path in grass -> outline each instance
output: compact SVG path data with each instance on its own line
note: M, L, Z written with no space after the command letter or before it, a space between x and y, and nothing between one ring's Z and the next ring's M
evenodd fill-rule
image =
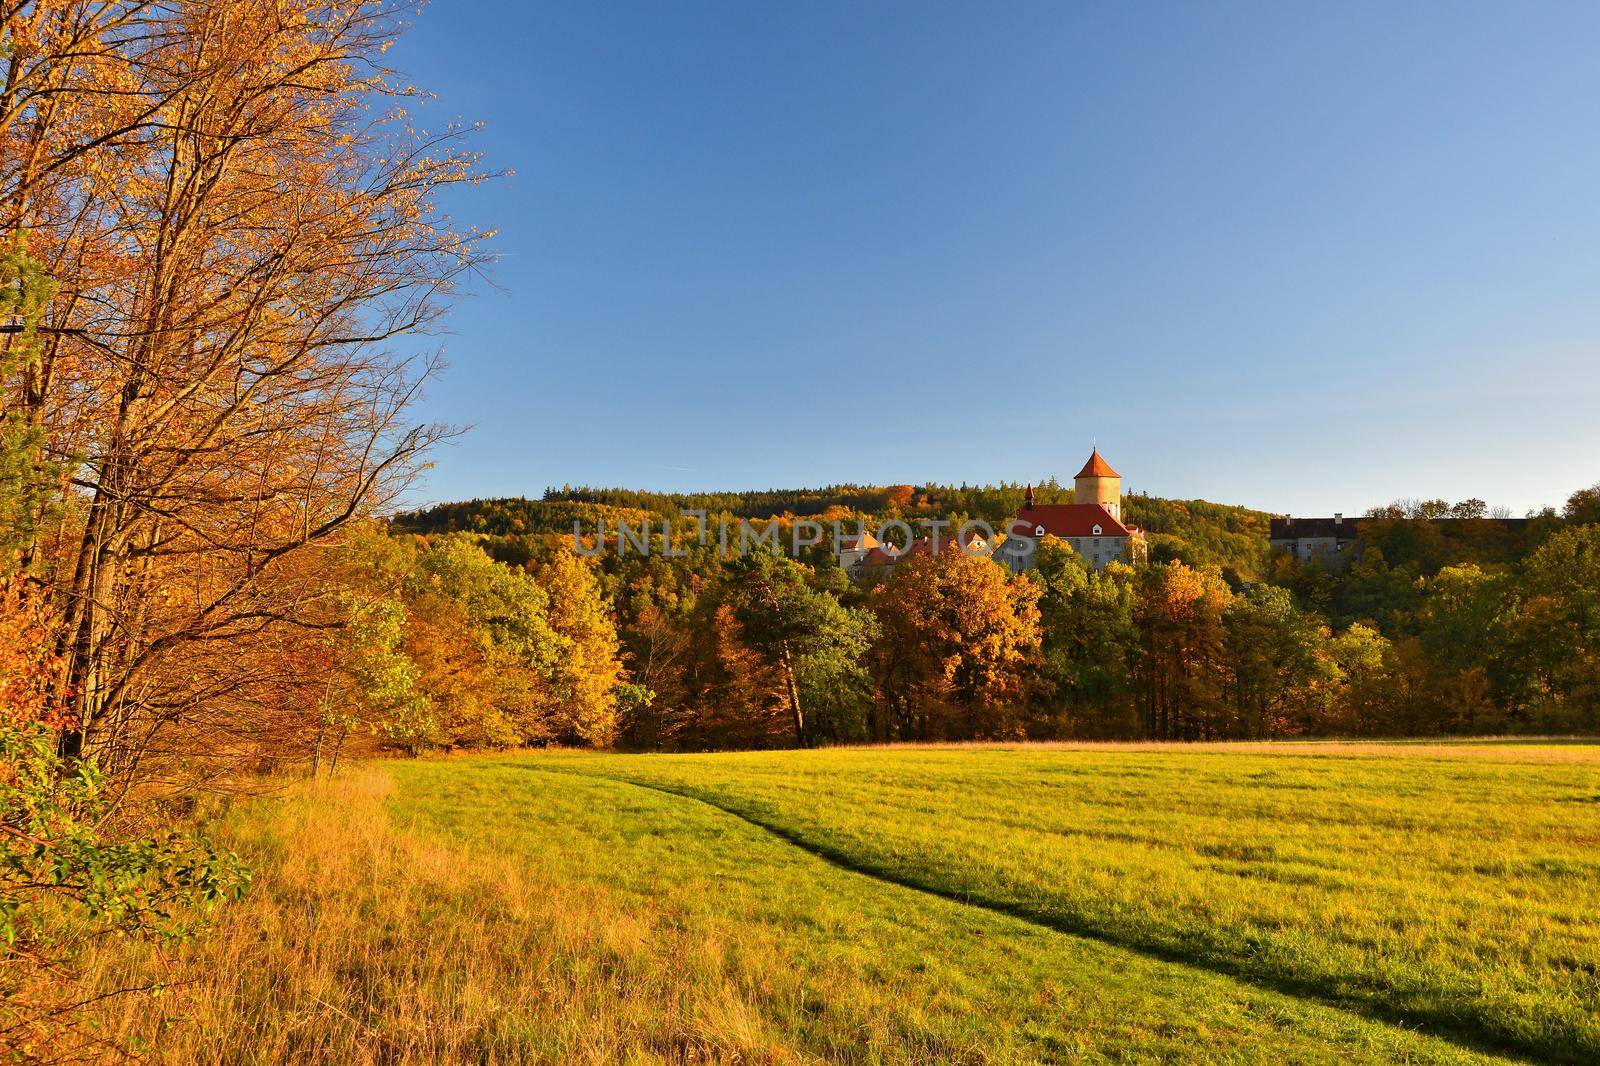
M1540 1060L1592 1062L1600 1050L1600 748L1579 747L1339 749L1290 746L1274 751L905 749L667 757L539 756L506 764L610 776L705 801L845 867L1164 959L1183 961L1288 994L1344 1004L1373 1017L1421 1027L1463 1043L1507 1048Z
M1189 966L1175 965L841 869L714 807L602 777L546 772L536 759L522 764L477 761L399 765L394 813L444 833L465 855L487 848L526 860L567 893L580 888L606 892L619 923L658 930L652 946L668 966L697 969L696 995L742 1004L742 1054L852 1062L1225 1061L1232 1062L1473 1061L1485 1058L1468 1049ZM662 1003L663 1015L681 1016L694 1010L681 1002Z

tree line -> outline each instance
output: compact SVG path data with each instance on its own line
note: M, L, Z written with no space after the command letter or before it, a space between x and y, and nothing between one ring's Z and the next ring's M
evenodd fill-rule
M538 534L571 534L575 523L591 531L602 522L612 530L620 520L636 530L646 523L673 522L675 530L695 531L695 520L682 520L683 511L703 511L710 521L748 519L789 523L802 518L879 528L885 520L948 520L954 529L967 519L980 520L999 530L1021 506L1028 486L1020 482L973 486L966 485L830 486L826 488L714 493L665 493L615 488L565 487L547 489L541 499L507 497L443 503L398 514L393 520L396 527L422 533L471 532L499 538ZM1262 577L1268 565L1267 537L1270 515L1248 508L1199 500L1174 500L1133 492L1123 496L1124 521L1146 532L1155 559L1179 559L1193 566L1220 566L1244 580ZM1039 504L1073 503L1075 491L1051 476L1032 484Z
M1213 739L1596 731L1600 726L1595 694L1594 602L1600 588L1592 563L1600 533L1587 513L1585 489L1566 510L1509 526L1473 516L1442 523L1377 510L1345 557L1302 563L1285 554L1269 559L1265 580L1246 581L1230 567L1190 564L1185 543L1146 564L1094 569L1062 543L1045 538L1033 569L1013 576L993 561L955 551L905 559L887 575L860 582L842 573L825 544L792 559L770 552L732 559L685 536L683 557L602 551L589 563L615 629L615 650L629 687L607 743L634 749L695 749L913 740L1024 739ZM511 567L533 573L570 554L570 533L503 536L455 533L422 538L474 544Z

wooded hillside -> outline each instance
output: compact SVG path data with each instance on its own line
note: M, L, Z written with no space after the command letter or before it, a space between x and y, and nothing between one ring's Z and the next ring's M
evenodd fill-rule
M997 529L1022 506L1026 485L1005 483L988 486L869 486L845 485L808 489L713 493L666 493L567 486L546 491L541 499L507 497L440 504L395 516L395 528L419 533L472 532L502 537L529 534L572 534L574 521L591 531L603 520L611 529L619 519L637 527L645 520L678 519L684 510L703 510L709 515L759 520L805 517L878 524L887 519L944 519L957 523L968 518L982 519ZM1124 497L1126 520L1150 533L1157 558L1179 558L1193 565L1221 565L1249 580L1266 574L1268 513L1200 500L1170 500L1135 494ZM1073 491L1052 478L1034 486L1038 503L1072 503Z

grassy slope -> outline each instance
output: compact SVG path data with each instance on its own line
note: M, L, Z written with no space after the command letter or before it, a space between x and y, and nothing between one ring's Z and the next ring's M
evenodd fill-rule
M227 913L217 933L177 955L176 973L198 978L175 994L165 1015L130 1000L114 1001L104 1017L110 1036L147 1041L162 1061L519 1062L707 1061L1006 1062L1081 1060L1278 1062L1473 1061L1477 1056L1449 1043L1191 966L1163 961L843 869L715 807L605 776L644 776L676 788L691 780L718 803L749 807L857 849L903 865L947 854L968 833L964 817L949 819L950 844L927 839L952 808L951 775L975 789L960 806L1011 811L1003 838L992 823L966 865L981 884L1007 867L1047 862L1017 801L1044 795L1064 810L1067 795L1180 783L1143 753L1095 770L1080 754L898 751L660 758L546 756L383 765L329 786L236 806L218 826L262 871L250 900ZM909 825L841 832L879 794L895 813L916 812ZM124 954L104 957L98 977L107 985L159 971L153 960ZM1131 846L1128 829L1095 838L1103 856ZM1037 899L1065 898L1068 881L1043 880ZM961 870L932 860L925 876L956 879Z
M1326 745L1253 750L859 750L687 757L571 757L533 762L614 776L693 796L744 816L846 866L1167 959L1181 960L1287 992L1343 1003L1367 1014L1546 1059L1600 1061L1600 747L1345 747Z

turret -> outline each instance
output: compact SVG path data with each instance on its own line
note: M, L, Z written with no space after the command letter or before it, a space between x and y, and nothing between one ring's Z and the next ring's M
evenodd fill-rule
M1098 504L1120 521L1121 476L1099 455L1097 447L1075 479L1075 502L1082 504Z

